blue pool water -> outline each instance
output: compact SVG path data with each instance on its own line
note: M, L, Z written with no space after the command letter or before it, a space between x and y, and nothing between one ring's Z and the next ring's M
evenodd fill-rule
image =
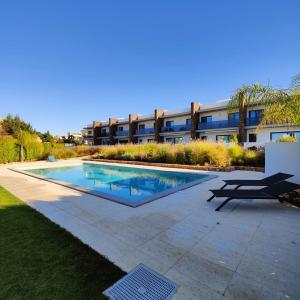
M183 188L185 188L209 179L210 176L200 174L153 170L137 168L115 166L111 165L91 164L86 163L76 166L25 170L36 175L41 175L47 178L66 182L76 186L82 187L97 194L106 198L132 206L138 206Z

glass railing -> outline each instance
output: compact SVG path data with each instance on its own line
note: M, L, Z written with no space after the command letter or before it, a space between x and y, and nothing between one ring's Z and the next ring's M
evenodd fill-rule
M261 118L247 118L245 124L247 126L257 126L260 122Z
M198 130L216 129L223 128L227 128L238 127L239 125L239 120L220 120L218 121L213 121L205 123L198 123ZM245 122L245 126L256 126L259 124L260 120L259 118L246 118Z
M186 131L190 131L191 129L191 125L183 124L179 125L167 126L165 126L161 128L161 132L175 132Z
M142 129L137 129L136 132L136 134L154 134L155 130L154 128L140 128Z
M205 123L198 123L198 129L200 130L224 128L237 127L238 127L239 123L239 121L237 120L221 120L217 121L213 121Z
M100 137L108 137L109 136L109 132L101 132L100 135Z
M124 130L122 131L116 131L114 135L117 136L128 136L129 132L128 130Z

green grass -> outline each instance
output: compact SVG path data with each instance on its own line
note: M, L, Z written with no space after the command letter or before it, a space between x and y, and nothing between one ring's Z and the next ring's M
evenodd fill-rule
M106 299L100 293L124 275L122 271L69 233L46 218L0 187L0 299L72 299Z

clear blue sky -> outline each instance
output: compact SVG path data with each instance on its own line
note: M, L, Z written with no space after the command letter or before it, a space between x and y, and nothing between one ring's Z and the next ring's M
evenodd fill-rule
M109 116L126 117L129 112L149 114L154 108L175 109L188 106L191 100L208 103L229 97L236 88L245 83L269 82L276 87L288 87L292 76L300 72L300 0L264 1L230 1L188 1L165 0L109 1L72 1L56 0L42 1L10 1L1 1L0 12L0 116L9 113L18 114L39 130L44 131L48 129L55 134L64 134L70 130L78 130L85 124L95 120L106 120Z

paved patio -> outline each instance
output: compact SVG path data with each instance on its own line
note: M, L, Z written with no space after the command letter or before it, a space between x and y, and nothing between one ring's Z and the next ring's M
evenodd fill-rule
M173 299L300 299L300 209L275 201L255 201L251 200L243 202L233 201L224 207L222 211L216 213L214 209L220 202L219 198L209 203L205 201L210 195L208 189L222 186L221 179L238 178L262 178L262 173L236 171L231 173L208 172L219 177L136 208L132 208L48 182L8 170L6 166L0 166L0 184L18 197L53 221L66 229L127 272L139 263L143 263L173 280L181 286ZM39 162L9 165L9 167L42 166L66 165L78 162L78 160L70 160L56 163Z

